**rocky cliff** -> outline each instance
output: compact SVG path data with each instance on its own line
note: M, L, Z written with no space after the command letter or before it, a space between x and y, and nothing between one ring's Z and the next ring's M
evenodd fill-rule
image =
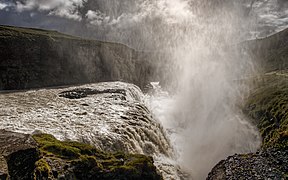
M0 26L0 90L23 89L36 88L52 86L59 86L71 84L81 84L93 82L113 81L118 80L133 83L143 88L149 82L154 80L159 81L159 74L164 71L161 66L166 63L155 63L157 59L165 59L159 53L143 52L136 51L122 44L83 39L59 33L55 31L49 31L37 29L13 27L9 26Z

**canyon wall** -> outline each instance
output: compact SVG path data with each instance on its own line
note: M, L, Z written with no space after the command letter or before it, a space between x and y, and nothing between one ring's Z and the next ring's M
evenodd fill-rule
M146 52L140 52L121 44L115 43L104 42L93 40L88 40L59 33L55 31L49 31L37 29L12 27L10 26L0 26L0 90L24 89L66 85L73 84L80 84L93 82L114 81L123 81L135 84L142 88L148 83L153 80L159 80L156 74L160 68L160 63L156 64L157 59L162 59L156 53Z

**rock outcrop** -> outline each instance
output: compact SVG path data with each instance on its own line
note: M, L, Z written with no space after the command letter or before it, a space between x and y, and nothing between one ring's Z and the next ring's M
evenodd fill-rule
M109 153L98 150L91 145L70 141L59 141L51 135L45 134L37 134L32 136L38 144L41 155L40 159L35 164L34 177L39 180L46 179L81 179L85 180L92 179L100 179L104 180L117 179L127 179L159 180L163 178L159 175L153 163L153 158L148 156L136 154L129 154L121 152Z
M84 39L59 33L55 31L50 31L38 29L13 27L9 26L0 26L0 90L26 89L77 84L82 84L94 82L115 81L119 80L135 84L142 88L151 81L159 81L160 76L165 72L165 63L158 63L166 58L160 53L144 52L140 52L121 44L97 41Z
M82 143L70 141L60 141L51 135L47 134L36 134L32 136L31 135L11 132L4 130L0 130L1 139L0 140L0 178L4 180L9 179L37 179L41 180L46 179L101 179L106 180L115 179L124 180L133 179L160 180L162 179L153 163L153 158L145 155L122 153L124 152L110 153L101 151L90 145Z
M8 178L13 179L33 179L34 175L35 163L39 158L39 153L36 142L34 140L30 135L11 132L4 130L0 130L0 179L6 179Z

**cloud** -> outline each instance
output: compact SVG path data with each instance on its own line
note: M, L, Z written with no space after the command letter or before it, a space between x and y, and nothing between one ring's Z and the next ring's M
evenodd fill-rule
M96 11L88 10L85 16L86 16L87 19L90 24L95 25L100 25L104 22L108 22L110 18L110 17L105 15L105 14L98 10Z
M1 10L7 7L8 5L4 3L1 3L0 1L0 10Z
M25 0L23 1L16 1L15 7L18 12L28 11L33 10L43 11L47 11L49 15L54 15L62 17L80 21L82 19L81 15L78 10L79 8L83 6L84 0L48 0L50 1L44 0Z

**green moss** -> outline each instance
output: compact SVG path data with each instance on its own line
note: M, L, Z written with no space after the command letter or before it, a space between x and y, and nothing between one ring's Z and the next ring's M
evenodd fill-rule
M282 148L288 146L287 126L288 122L288 79L285 74L271 73L264 76L263 79L264 79L262 83L249 97L246 104L245 111L248 115L254 119L254 123L259 127L260 132L263 139L263 148L273 147Z
M81 155L81 150L78 148L77 148L65 143L58 140L54 137L52 135L46 134L42 134L38 135L33 135L33 137L40 146L40 150L45 154L49 154L51 153L54 155L64 158L68 158L72 159L77 158Z
M51 153L57 156L64 158L68 158L73 159L78 158L82 155L93 155L97 154L98 156L102 158L106 156L103 152L98 150L92 146L88 144L81 143L72 141L61 141L57 140L54 136L47 134L36 134L38 135L33 135L33 137L39 145L40 146L40 150L44 153Z
M62 159L62 161L69 165L70 169L72 169L77 179L101 179L105 180L112 179L139 179L148 180L159 179L163 179L157 172L156 168L153 163L153 158L148 156L137 154L129 154L121 152L111 153L98 150L94 147L90 145L77 142L69 141L60 141L51 135L47 134L38 134L32 136L38 144L41 152L43 156L48 158L53 161L53 159L58 158ZM45 161L42 160L38 163L39 169L37 172L49 172L46 167L49 167L47 163L45 165ZM42 174L44 173L37 173Z
M47 162L42 158L43 159L38 160L35 164L36 169L35 170L35 174L39 177L48 177L50 172L51 172L51 169Z

